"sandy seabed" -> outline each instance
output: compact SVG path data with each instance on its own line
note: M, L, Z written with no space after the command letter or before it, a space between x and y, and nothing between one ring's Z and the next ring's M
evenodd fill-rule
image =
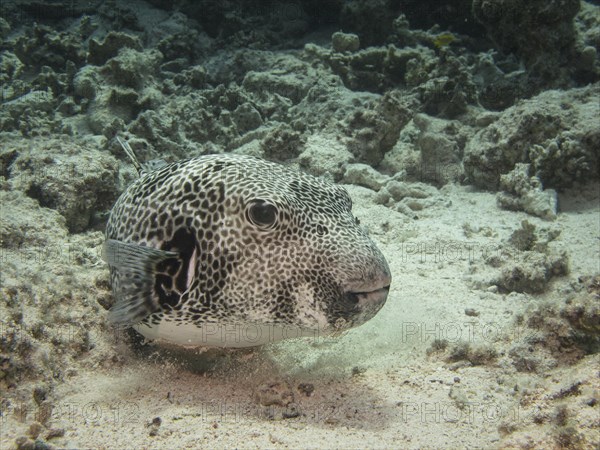
M202 9L185 0L173 7L158 0L147 2L49 2L44 13L38 1L8 2L0 9L2 108L0 112L0 447L11 448L597 448L600 444L600 183L598 178L600 138L599 6L592 2L549 2L544 16L532 5L522 16L538 25L538 36L507 29L509 12L495 22L483 13L477 0L464 11L445 8L444 23L433 28L426 10L405 13L383 2L333 2L317 14L311 2L279 3L272 9L224 6ZM113 136L125 135L142 161L229 152L254 155L294 166L344 185L354 201L354 212L387 258L393 278L387 303L374 319L341 335L294 339L242 350L164 348L109 326L105 317L112 302L107 268L100 257L106 215L116 198L137 175ZM254 330L242 327L231 330L246 339ZM569 48L551 45L555 36Z

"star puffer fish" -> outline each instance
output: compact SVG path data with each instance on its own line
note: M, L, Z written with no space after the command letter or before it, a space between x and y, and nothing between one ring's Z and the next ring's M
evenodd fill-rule
M392 276L385 258L353 215L351 198L343 187L275 163L243 155L217 154L182 160L145 173L125 190L112 209L107 225L103 256L108 263L115 302L108 315L113 324L132 327L148 339L186 346L249 347L289 338L332 334L360 325L373 317L385 303Z

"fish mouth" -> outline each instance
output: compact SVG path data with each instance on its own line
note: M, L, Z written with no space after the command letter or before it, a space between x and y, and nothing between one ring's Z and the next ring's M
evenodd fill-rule
M362 282L352 283L349 284L344 291L344 296L346 300L362 309L370 309L377 308L377 311L385 302L389 292L391 281L391 276L385 275L374 282L366 283Z
M390 284L376 289L364 291L347 291L345 294L346 299L350 302L357 305L361 308L369 308L378 305L382 305L386 300L389 292Z
M332 323L334 330L341 331L358 326L366 322L372 318L381 310L387 299L390 287L391 277L386 275L374 282L365 283L364 281L349 284L343 291L341 307L334 316Z

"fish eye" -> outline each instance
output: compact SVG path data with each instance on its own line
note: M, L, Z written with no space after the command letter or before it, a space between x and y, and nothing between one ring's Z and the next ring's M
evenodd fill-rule
M275 224L277 220L277 208L264 200L258 199L250 202L246 215L248 220L259 228L264 230L272 228Z

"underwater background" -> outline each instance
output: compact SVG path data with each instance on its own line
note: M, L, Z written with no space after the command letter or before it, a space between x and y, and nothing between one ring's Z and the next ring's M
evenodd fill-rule
M0 448L8 448L390 448L597 448L600 444L600 61L600 2L572 0L389 0L191 1L3 0L0 4ZM106 313L113 303L107 266L101 258L105 224L114 201L138 175L115 137L125 137L141 161L178 159L223 152L259 156L344 185L354 201L354 212L388 259L393 279L387 303L373 320L340 336L289 340L249 350L178 350L145 343L109 325Z

